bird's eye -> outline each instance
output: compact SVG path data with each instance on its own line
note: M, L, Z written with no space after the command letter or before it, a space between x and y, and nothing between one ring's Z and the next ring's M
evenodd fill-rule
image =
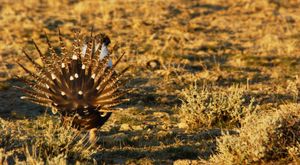
M103 42L105 45L109 45L110 43L110 39L107 37L106 36L103 40Z

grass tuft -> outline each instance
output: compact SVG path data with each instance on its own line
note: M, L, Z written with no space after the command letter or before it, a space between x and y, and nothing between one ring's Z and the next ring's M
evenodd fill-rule
M225 127L238 126L242 118L256 109L254 105L254 99L251 99L249 103L246 105L245 92L246 92L245 88L240 87L237 85L232 86L225 90L204 86L200 88L195 84L186 89L182 90L182 104L179 110L180 123L184 123L190 127L188 128L195 130L201 128L208 128L218 126Z
M279 161L283 159L288 159L296 161L299 161L300 150L299 146L300 138L300 111L299 113L300 104L290 104L282 106L280 109L274 111L255 114L250 115L243 120L239 135L225 135L217 140L218 150L218 154L211 157L210 162L214 164L242 164L257 163L267 161Z
M47 116L43 116L38 119L34 125L26 125L19 127L19 132L5 132L1 134L1 138L0 144L4 144L5 147L0 156L1 160L5 161L9 157L13 157L4 152L10 153L10 148L16 147L16 145L12 146L14 144L18 143L19 148L18 157L16 157L17 152L12 159L17 163L40 164L43 162L50 164L67 164L69 160L88 161L92 161L92 157L98 148L94 146L96 145L96 141L92 143L88 141L89 134L84 132L73 129L70 122L64 123L60 123L60 121L53 117ZM22 136L22 132L29 131L34 133L28 136ZM17 135L11 139L6 137L13 135L13 134ZM1 120L2 124L4 122L9 125L8 121ZM8 128L3 130L9 130Z

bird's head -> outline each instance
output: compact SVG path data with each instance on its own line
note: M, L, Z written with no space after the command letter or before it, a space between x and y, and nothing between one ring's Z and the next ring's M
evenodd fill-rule
M102 33L101 33L97 35L96 34L95 38L98 44L99 42L102 46L103 43L105 46L108 46L111 42L109 38L106 34Z

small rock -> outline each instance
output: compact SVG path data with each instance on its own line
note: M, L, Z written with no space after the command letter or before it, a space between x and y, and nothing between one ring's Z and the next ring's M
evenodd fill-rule
M152 60L148 61L146 65L148 69L152 70L156 70L160 68L161 67L161 63L157 60Z

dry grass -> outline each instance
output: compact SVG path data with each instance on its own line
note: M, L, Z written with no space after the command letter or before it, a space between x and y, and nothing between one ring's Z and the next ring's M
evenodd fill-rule
M299 151L299 141L300 121L299 104L289 104L281 107L281 109L261 114L255 114L248 117L243 121L239 135L225 135L217 140L218 150L218 154L209 159L212 163L223 164L246 164L270 161L270 160L277 161L283 158L298 161Z
M200 87L196 84L182 91L182 104L178 111L179 111L179 117L181 122L186 124L187 128L192 130L204 128L219 127L223 128L230 127L238 127L244 117L249 115L254 112L256 108L253 104L255 99L248 100L249 103L247 105L245 96L246 92L245 88L240 87L236 85L230 87L225 90L215 89L206 86Z
M298 128L299 77L300 59L299 35L300 23L300 3L296 0L285 1L277 0L205 0L199 1L171 0L167 1L153 0L140 1L136 0L123 1L119 0L93 1L64 0L60 1L19 0L13 1L3 0L0 7L0 162L41 163L46 162L56 164L75 163L138 164L144 163L140 159L149 164L173 164L222 163L226 164L265 163L278 163L286 164L299 162L299 141L291 133L297 134ZM31 39L35 40L44 52L48 52L43 30L47 32L57 49L57 27L60 27L69 48L71 47L73 27L81 27L83 32L88 32L93 25L96 32L106 32L111 38L113 47L117 42L120 48L117 53L125 52L126 56L120 64L120 68L130 65L134 66L126 76L132 80L127 85L136 89L129 96L132 100L121 107L125 110L117 113L97 132L100 140L95 147L90 148L81 144L80 140L86 136L84 132L79 133L67 127L62 127L57 116L44 116L45 109L19 100L21 93L12 87L21 83L13 77L27 75L16 65L16 61L27 64L22 55L23 48L38 61L40 60L32 44ZM152 61L158 61L158 67L150 69L147 64ZM190 130L186 131L186 124ZM197 86L193 85L196 80Z
M60 163L67 164L71 158L75 160L82 161L92 161L92 156L98 148L95 148L95 143L91 144L88 140L88 134L74 129L71 127L71 123L62 123L58 120L45 115L45 116L40 117L35 121L34 125L30 125L25 128L19 125L17 126L18 130L16 133L10 130L12 123L1 119L0 123L2 126L0 146L4 146L1 151L2 163L7 163L9 164L13 162L19 164L43 164L43 162L50 164ZM17 146L22 147L17 151L11 150ZM21 154L23 156L16 157L15 153Z

